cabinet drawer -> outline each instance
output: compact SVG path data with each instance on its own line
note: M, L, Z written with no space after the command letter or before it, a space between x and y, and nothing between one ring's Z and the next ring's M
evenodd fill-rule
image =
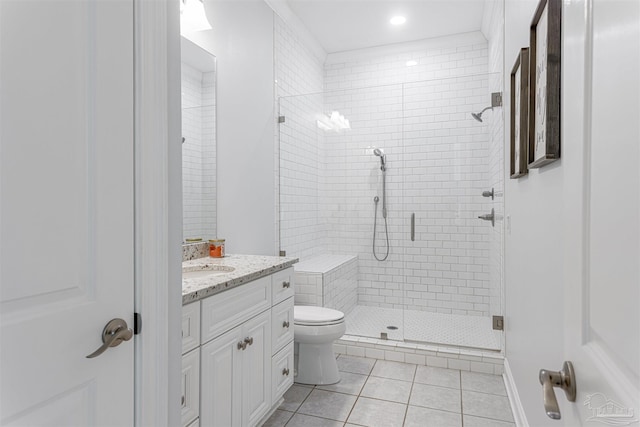
M287 345L272 358L272 405L275 405L278 401L290 387L294 381L294 344L293 341Z
M294 339L294 303L293 296L272 307L272 326L271 330L272 336L272 354L277 353L280 349Z
M291 267L285 270L275 273L271 277L273 290L272 297L274 305L294 295L294 269Z
M271 307L271 277L264 277L248 283L202 300L202 331L201 342L205 343L249 319L253 316Z
M182 354L184 354L200 345L200 301L189 304L182 307Z
M181 414L182 425L186 426L199 416L199 394L200 362L199 358L200 354L199 348L184 355L182 359Z

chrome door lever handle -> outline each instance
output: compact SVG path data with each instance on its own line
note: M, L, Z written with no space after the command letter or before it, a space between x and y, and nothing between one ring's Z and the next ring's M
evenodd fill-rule
M539 380L543 388L543 403L547 416L555 420L561 419L560 411L557 399L553 388L556 387L563 389L568 401L575 402L576 398L576 390L575 373L571 362L565 360L562 370L558 371L549 371L542 368L539 373Z
M129 341L133 335L133 331L129 329L125 320L119 318L115 318L108 322L103 331L102 335L103 345L85 358L94 358L102 354L110 347L115 347L124 341Z

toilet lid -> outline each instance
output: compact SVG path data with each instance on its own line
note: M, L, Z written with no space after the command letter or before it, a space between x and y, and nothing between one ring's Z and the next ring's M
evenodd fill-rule
M322 307L310 306L294 306L294 323L309 325L335 323L344 319L344 313L337 310Z

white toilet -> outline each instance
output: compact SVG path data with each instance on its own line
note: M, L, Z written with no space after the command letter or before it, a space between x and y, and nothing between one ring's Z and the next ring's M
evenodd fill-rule
M296 383L323 385L334 384L341 381L333 348L333 342L344 334L346 330L344 313L332 309L313 306L294 306L294 341L298 348L297 375L295 379Z

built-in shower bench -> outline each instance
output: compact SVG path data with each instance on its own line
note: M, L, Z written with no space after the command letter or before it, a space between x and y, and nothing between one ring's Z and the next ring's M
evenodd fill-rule
M355 307L357 300L358 260L357 255L344 255L323 254L301 259L299 263L294 265L296 286L295 297L295 305L310 305L326 307L342 311L344 314L348 313Z

